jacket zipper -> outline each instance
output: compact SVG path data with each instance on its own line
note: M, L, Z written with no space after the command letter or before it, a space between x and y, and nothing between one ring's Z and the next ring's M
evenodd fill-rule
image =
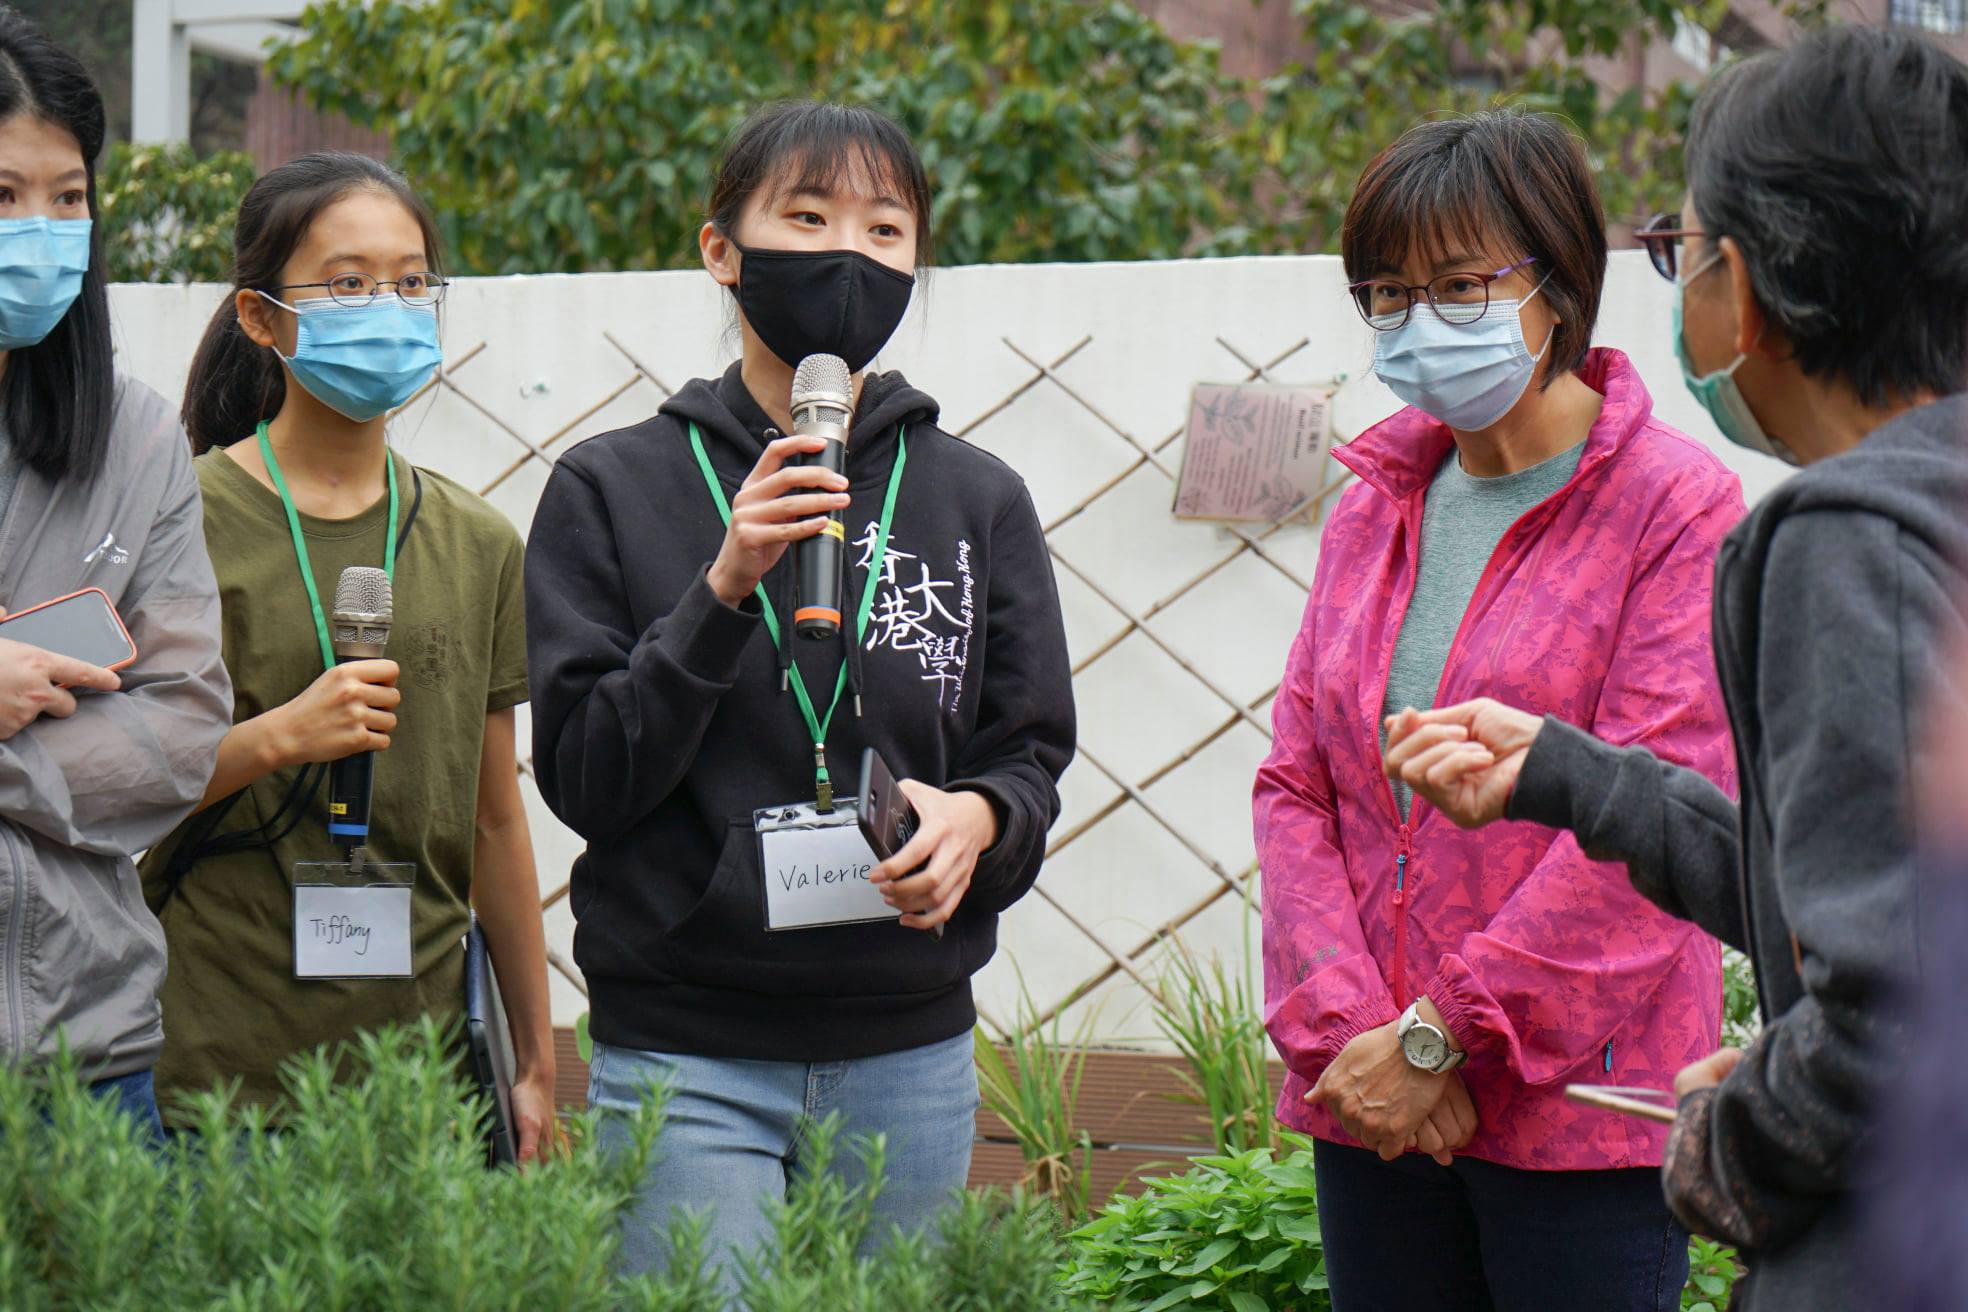
M1739 746L1744 741L1741 718L1731 692L1731 679L1722 677L1719 686L1733 743L1737 745L1738 778L1738 831L1742 852L1738 877L1738 894L1742 909L1746 954L1754 971L1760 971L1760 955L1755 914L1753 885L1748 870L1751 823L1750 773ZM1724 558L1731 550L1726 540L1718 550L1711 607L1711 639L1717 657L1728 645L1723 606L1725 574L1735 562ZM1771 1021L1767 992L1759 987L1757 991L1759 1016L1765 1025Z
M20 959L20 944L25 908L25 859L19 855L14 837L4 832L6 826L0 826L0 843L5 846L12 879L12 902L8 914L5 968L9 1010L9 1040L7 1055L15 1062L25 1061L29 1054L23 1052L25 1037L21 995L24 977L23 964Z
M1399 828L1400 844L1396 859L1396 883L1392 899L1395 918L1395 954L1393 990L1397 1003L1406 1007L1406 946L1409 898L1404 881L1413 856L1412 835L1419 809L1427 803L1418 796L1412 797L1408 817L1403 817L1390 779L1381 771L1381 789L1390 813ZM1566 497L1579 482L1584 461L1563 487L1524 513L1506 529L1485 564L1444 661L1435 696L1437 706L1456 661L1477 602L1492 579L1498 559L1507 544L1529 519ZM1424 486L1412 514L1404 512L1403 522L1412 546L1406 596L1401 605L1402 624L1417 586L1426 490ZM1372 715L1372 743L1377 754L1381 747L1380 721L1390 679L1394 645L1390 643Z
M1407 997L1407 952L1408 898L1404 883L1408 866L1412 858L1411 829L1406 823L1400 828L1400 845L1396 858L1396 882L1392 898L1395 920L1395 950L1393 991L1397 1005L1404 1007L1411 1001Z

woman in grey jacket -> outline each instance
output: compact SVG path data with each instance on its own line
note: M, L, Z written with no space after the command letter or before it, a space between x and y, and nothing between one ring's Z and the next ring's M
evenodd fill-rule
M104 1097L116 1099L155 1133L158 1118L149 1074L163 1042L157 992L166 967L163 935L144 902L131 858L169 831L200 797L230 720L231 694L220 651L217 594L200 530L199 499L185 436L168 405L142 385L114 378L93 164L104 142L103 102L81 65L8 7L0 7L0 611L19 611L85 588L100 588L113 601L140 653L119 675L18 643L0 639L0 1063L44 1062L65 1042Z

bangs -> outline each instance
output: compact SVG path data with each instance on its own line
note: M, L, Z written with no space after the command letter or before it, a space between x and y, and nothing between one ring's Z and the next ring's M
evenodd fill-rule
M1504 264L1539 254L1486 157L1457 140L1441 143L1412 142L1406 137L1370 166L1346 218L1341 249L1350 282L1397 273L1412 261L1429 270L1452 260L1477 259L1487 250Z
M859 137L840 137L823 142L801 143L794 152L768 163L759 191L774 203L802 194L835 197L861 196L876 201L888 201L913 212L915 208L906 164L885 150L880 143Z

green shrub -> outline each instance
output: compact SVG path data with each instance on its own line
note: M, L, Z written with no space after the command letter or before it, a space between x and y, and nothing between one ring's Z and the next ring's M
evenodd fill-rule
M1270 1042L1252 993L1245 963L1254 959L1250 949L1248 928L1254 917L1247 901L1245 953L1230 965L1219 954L1204 962L1178 936L1169 938L1169 967L1163 978L1157 1008L1157 1024L1189 1067L1180 1076L1188 1090L1187 1099L1202 1108L1209 1118L1218 1151L1235 1154L1258 1146L1276 1150L1278 1129L1269 1077Z
M1724 975L1722 1041L1726 1045L1747 1049L1760 1032L1761 1024L1758 1003L1758 994L1752 967L1746 956L1733 948L1725 946L1723 950Z
M99 177L99 199L109 282L212 282L226 280L230 266L232 235L238 206L257 177L252 157L228 150L201 159L184 143L163 145L117 142L111 147Z
M1285 1132L1281 1137L1291 1152L1282 1161L1262 1147L1238 1154L1194 1159L1190 1172L1147 1180L1140 1195L1114 1199L1094 1220L1069 1234L1070 1256L1061 1277L1069 1293L1130 1312L1159 1312L1171 1308L1224 1309L1228 1312L1331 1312L1316 1203L1311 1140Z
M980 1026L974 1032L974 1050L982 1101L1006 1123L1019 1143L1024 1164L1020 1187L1052 1201L1068 1219L1084 1215L1091 1186L1091 1136L1078 1125L1078 1101L1093 1019L1090 1012L1070 1041L1061 1042L1057 1015L1046 1025L1020 974L1018 1007L1007 1057Z
M1695 1236L1690 1243L1690 1277L1682 1293L1681 1312L1726 1312L1733 1289L1743 1272L1734 1249Z
M726 1312L734 1307L710 1280L703 1222L686 1217L673 1232L669 1270L632 1281L613 1274L619 1220L660 1130L660 1092L635 1121L632 1146L611 1162L598 1152L590 1116L573 1118L567 1155L525 1172L484 1168L479 1113L459 1079L444 1036L430 1025L364 1037L345 1054L314 1054L289 1066L284 1131L271 1134L261 1110L235 1108L223 1093L197 1100L198 1131L157 1152L144 1145L128 1121L84 1090L72 1065L38 1076L0 1067L0 1306L11 1312L250 1312L305 1308L312 1312L404 1312L454 1308L581 1312ZM1074 1306L1053 1279L1063 1248L1049 1207L994 1195L968 1196L943 1219L941 1248L895 1237L879 1260L857 1261L853 1251L869 1227L868 1196L817 1172L777 1211L779 1245L744 1270L744 1303L752 1312L871 1308L944 1312L1054 1312ZM878 1173L881 1144L863 1145Z

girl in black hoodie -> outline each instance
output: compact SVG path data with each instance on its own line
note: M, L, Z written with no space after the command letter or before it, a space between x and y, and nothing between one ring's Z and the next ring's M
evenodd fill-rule
M994 953L997 916L1033 885L1075 737L1070 675L1058 600L1041 527L1020 477L999 461L936 428L937 404L898 375L861 372L898 325L930 246L930 197L920 157L899 126L870 109L801 102L764 109L738 132L721 163L700 245L707 271L736 295L744 354L721 378L689 382L650 421L585 442L560 459L536 513L526 565L536 764L544 799L589 845L572 872L577 956L591 991L594 1056L589 1100L604 1110L604 1139L621 1140L647 1080L671 1083L666 1128L625 1239L625 1265L637 1271L661 1264L673 1207L711 1208L715 1250L751 1251L768 1237L764 1208L806 1164L808 1124L835 1113L847 1135L886 1135L886 1176L875 1227L923 1225L967 1177L976 1103L970 978ZM857 890L883 920L768 930L767 880L798 882L798 862L765 870L754 814L817 801L816 737L829 784L851 798L865 747L881 754L922 819L916 836ZM794 366L816 352L842 357L857 396L843 477L798 461L823 441L786 437ZM793 639L794 543L819 536L830 512L843 511L847 564L839 641ZM858 1182L863 1165L848 1152L831 1168Z

